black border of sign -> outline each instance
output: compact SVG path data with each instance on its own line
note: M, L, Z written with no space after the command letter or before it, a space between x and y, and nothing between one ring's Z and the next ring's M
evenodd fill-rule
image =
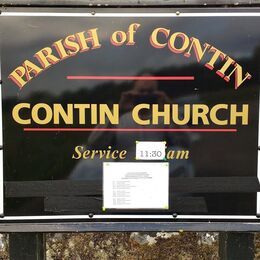
M234 231L247 232L260 231L258 213L260 213L259 192L257 194L258 201L257 206L257 212L255 216L210 216L204 215L184 216L170 215L164 218L150 216L150 218L141 218L141 215L132 216L131 218L115 216L111 217L107 216L100 217L92 215L62 216L33 216L29 217L25 216L8 216L0 218L0 232L78 232L107 231L180 231ZM177 16L184 14L200 13L206 15L206 13L216 16L220 13L225 14L230 13L237 16L254 16L251 14L256 14L260 17L260 9L256 7L260 5L260 1L255 3L255 7L251 8L252 5L243 2L248 8L223 8L218 6L225 6L225 1L219 1L215 3L216 8L188 8L183 6L177 2L174 7L172 4L169 8L165 9L166 5L160 4L156 5L152 3L148 7L148 2L144 1L140 4L126 5L126 1L120 5L129 8L114 9L110 7L120 7L116 1L110 1L110 4L102 3L103 7L106 6L111 8L101 8L102 4L96 4L97 7L92 7L88 4L85 4L81 1L76 1L67 5L62 1L55 1L51 4L43 4L43 1L18 1L4 1L0 1L0 15L10 12L25 13L37 12L42 13L56 13L60 12L73 14L74 13L88 13L93 15L111 12L122 13L128 12L132 8L134 13L142 13L144 6L146 12L157 13L173 13ZM187 6L202 5L202 1L188 1ZM0 200L3 193L3 185L0 191ZM229 6L236 5L235 3L228 3ZM258 162L258 179L260 166ZM258 144L260 141L260 134L259 137ZM14 3L13 7L10 2ZM30 5L32 7L24 7ZM85 8L79 8L84 6Z

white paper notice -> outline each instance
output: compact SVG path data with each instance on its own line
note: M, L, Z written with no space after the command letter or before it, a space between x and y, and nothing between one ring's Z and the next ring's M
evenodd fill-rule
M103 210L108 209L161 209L168 209L169 203L169 162L143 162L145 163L137 162L103 162Z
M165 159L165 155L166 143L165 141L136 141L136 160L163 160Z

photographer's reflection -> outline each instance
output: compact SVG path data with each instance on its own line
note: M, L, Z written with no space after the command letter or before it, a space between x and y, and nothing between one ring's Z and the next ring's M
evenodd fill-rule
M121 98L119 103L120 105L121 110L127 112L131 110L135 105L144 103L145 104L157 104L161 105L165 104L170 103L170 99L167 96L165 92L161 91L158 90L158 82L154 80L145 80L141 79L134 82L133 89L129 91L125 92L122 93ZM152 76L151 74L142 74L142 76L146 77Z
M162 117L159 117L158 124L154 125L139 125L133 118L132 111L135 106L139 104L158 104L159 109L164 107L163 105L173 103L166 93L158 89L158 83L156 80L146 79L152 75L148 73L143 73L141 79L135 81L131 90L122 93L119 101L120 113L120 119L118 125L107 124L106 126L97 126L97 128L105 127L106 128L131 129L140 129L140 131L128 131L130 132L117 131L113 132L97 131L93 130L88 138L87 147L94 149L105 149L109 146L119 150L123 149L127 151L127 157L124 161L135 161L136 145L136 141L167 141L167 150L180 150L189 149L191 141L188 134L184 132L183 133L177 132L173 133L166 130L177 126L165 125ZM102 163L103 161L95 157L94 159L90 160L81 159L74 169L70 177L72 179L102 179ZM180 176L193 176L193 168L190 160L169 160L170 166L170 175L175 177ZM145 120L152 119L152 112L149 108L140 110L138 115L140 118ZM165 129L165 131L141 131L141 129L150 129L156 128Z

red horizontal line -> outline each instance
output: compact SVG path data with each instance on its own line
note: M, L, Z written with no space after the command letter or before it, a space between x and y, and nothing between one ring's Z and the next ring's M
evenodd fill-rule
M24 128L24 131L29 132L81 132L85 132L96 131L103 132L101 131L108 132L237 132L237 129L233 128L221 128L223 129L206 128L202 129L198 128L168 129L160 128L148 129L150 128Z
M177 80L194 80L194 76L67 76L67 79L70 80L158 80L156 81L162 80L166 81Z

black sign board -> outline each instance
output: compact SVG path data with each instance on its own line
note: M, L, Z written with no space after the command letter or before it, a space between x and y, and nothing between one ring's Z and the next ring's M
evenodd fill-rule
M257 221L257 193L260 189L257 173L258 149L259 92L260 36L260 13L240 9L234 12L222 9L203 12L199 10L176 12L169 9L99 9L94 11L48 9L42 10L30 10L10 9L2 12L0 16L3 145L3 220L34 220L87 219L108 221L114 218L170 221L174 218L181 220L248 219Z

